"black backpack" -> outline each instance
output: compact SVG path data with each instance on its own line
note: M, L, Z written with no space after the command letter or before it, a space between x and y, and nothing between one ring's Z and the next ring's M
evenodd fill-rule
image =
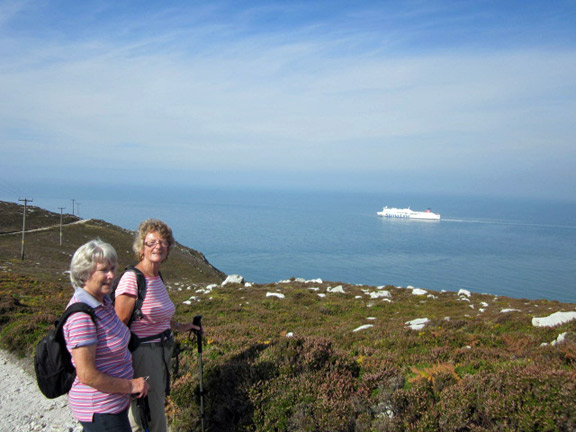
M52 399L62 395L68 393L73 383L76 376L76 370L72 364L70 352L68 352L63 334L63 327L69 316L77 312L81 312L89 314L95 324L97 318L94 309L85 303L79 302L73 304L67 308L58 321L55 322L55 329L51 330L37 345L34 361L34 368L38 385L42 393L48 398Z
M142 311L141 309L146 295L146 291L147 287L145 275L137 268L133 266L128 266L125 268L125 272L130 271L136 273L137 280L138 292L137 298L134 307L132 315L127 323L127 327L131 328L130 327L133 321L142 319ZM114 279L112 286L112 290L110 296L113 303L115 302L115 292L117 288L119 282L123 275L123 274ZM159 274L159 275L163 281L162 276L163 275Z

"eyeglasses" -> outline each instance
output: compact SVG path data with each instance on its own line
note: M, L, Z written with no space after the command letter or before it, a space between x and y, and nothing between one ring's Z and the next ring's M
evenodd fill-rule
M169 245L169 243L167 241L163 240L155 240L153 241L145 242L144 244L148 247L153 248L157 246L168 247Z

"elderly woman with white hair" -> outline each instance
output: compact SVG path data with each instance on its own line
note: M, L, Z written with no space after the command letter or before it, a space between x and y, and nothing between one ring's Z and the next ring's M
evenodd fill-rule
M97 239L84 244L76 251L71 261L70 276L75 291L67 306L80 302L86 303L93 308L97 319L95 323L89 314L81 312L71 315L63 327L67 349L71 354L77 376L68 395L69 405L76 419L80 421L85 432L131 432L128 414L131 395L139 398L147 396L148 384L144 377L134 378L131 354L128 348L130 332L118 317L109 296L117 265L117 255L115 249L109 244Z

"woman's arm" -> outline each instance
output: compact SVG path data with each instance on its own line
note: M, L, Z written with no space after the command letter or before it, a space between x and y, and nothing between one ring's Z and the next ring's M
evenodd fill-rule
M146 396L148 389L147 379L143 377L132 379L126 379L114 377L105 374L99 371L95 366L96 345L89 345L71 349L72 356L76 365L76 371L79 381L84 384L106 393L112 393L135 394L138 398Z
M129 320L132 315L136 303L137 297L126 294L123 294L116 297L114 306L116 313L122 322L127 325Z

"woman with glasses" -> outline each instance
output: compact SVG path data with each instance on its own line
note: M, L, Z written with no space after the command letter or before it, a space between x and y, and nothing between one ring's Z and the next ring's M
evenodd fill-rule
M169 391L170 379L169 372L174 342L172 330L183 331L202 330L191 323L178 323L171 318L175 312L175 307L169 296L160 272L160 267L167 259L174 242L171 228L161 220L149 219L139 225L133 245L133 250L138 260L137 269L144 275L146 282L146 292L139 316L131 320L138 296L138 277L134 271L126 271L121 278L115 292L115 308L118 316L140 340L140 344L133 353L134 376L149 376L148 400L150 411L149 431L154 432L164 432L168 429L164 410L165 398ZM133 401L130 408L130 421L133 431L143 431L138 405Z

